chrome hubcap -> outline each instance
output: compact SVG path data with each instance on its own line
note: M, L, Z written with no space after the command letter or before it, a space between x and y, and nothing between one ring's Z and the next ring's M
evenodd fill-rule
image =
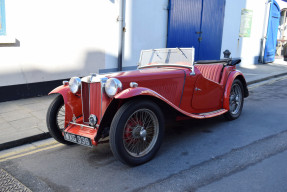
M153 148L157 140L159 132L159 125L157 117L154 113L154 112L148 109L140 109L136 111L128 118L128 119L125 125L123 135L123 142L125 149L129 154L130 155L134 157L141 157L149 153Z
M143 127L142 130L140 132L140 136L145 142L146 140L146 138L147 132Z

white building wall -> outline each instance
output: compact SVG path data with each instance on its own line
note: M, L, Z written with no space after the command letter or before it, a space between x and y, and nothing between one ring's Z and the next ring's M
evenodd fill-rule
M0 61L2 67L0 71L0 86L4 86L49 81L69 78L73 76L83 76L93 72L106 71L102 69L114 70L117 69L118 42L119 34L119 28L117 20L119 11L119 0L87 0L83 1L73 0L63 0L59 1L53 0L5 0L7 37L16 38L16 43L8 44L4 44L5 38L0 37ZM168 0L126 0L126 24L124 58L123 67L136 66L142 49L161 48L166 46L168 11L167 12Z
M242 50L241 54L242 62L242 66L248 66L253 64L257 64L260 55L262 40L265 35L265 29L267 26L264 22L265 15L267 14L267 19L269 14L270 13L266 13L266 9L265 9L267 5L265 0L247 0L246 3L246 9L254 10L253 11L252 25L251 32L251 36L249 37L243 37L242 40Z
M3 44L3 36L0 40L0 60L1 64L0 77L0 86L30 83L55 80L67 78L74 76L82 76L93 72L97 72L103 68L113 68L117 66L117 58L118 24L116 20L118 15L118 0L87 0L83 1L73 0L63 0L59 1L55 0L6 0L6 21L7 35L16 39L16 44Z
M246 1L244 0L235 0L237 1L231 0L226 0L225 11L224 23L223 32L222 44L221 53L221 58L223 58L223 53L227 48L231 53L231 57L235 58L239 58L241 56L242 44L242 39L239 35L240 29L241 15L241 11L244 7L245 9Z
M168 0L126 0L126 24L125 43L124 58L123 67L136 66L138 62L141 50L145 49L166 48L167 34L168 12L167 8L168 6Z
M264 31L264 27L265 25L264 20L266 9L266 0L240 0L236 1L232 0L226 0L226 4L224 24L222 48L222 53L226 49L230 50L232 54L231 56L235 58L239 56L242 60L241 66L251 66L258 63L258 60L260 55L261 45L261 41L263 37ZM250 37L239 37L240 30L241 14L241 9L248 9L253 11L252 25Z
M278 4L281 10L284 8L287 8L287 2L280 0L276 0L276 1Z

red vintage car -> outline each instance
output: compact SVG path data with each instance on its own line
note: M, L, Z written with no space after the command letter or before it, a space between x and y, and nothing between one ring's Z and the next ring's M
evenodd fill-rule
M241 114L244 100L249 94L246 82L242 73L236 69L236 64L240 63L240 60L227 59L215 61L202 61L194 62L194 48L176 48L172 49L158 49L142 51L137 71L124 71L106 74L92 74L83 78L73 77L69 81L64 81L62 86L56 88L49 94L59 94L50 105L47 114L47 124L50 134L58 141L65 144L75 143L91 147L109 141L111 149L115 157L122 162L131 165L138 165L151 160L159 149L164 135L165 123L167 119L179 120L188 118L203 119L223 115L229 120L237 119Z

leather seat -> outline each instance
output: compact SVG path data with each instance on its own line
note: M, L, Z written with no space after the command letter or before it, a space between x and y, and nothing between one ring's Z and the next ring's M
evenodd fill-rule
M215 82L218 83L220 83L221 75L223 67L223 64L219 64L221 63L217 64L196 64L195 66L201 73L205 78Z

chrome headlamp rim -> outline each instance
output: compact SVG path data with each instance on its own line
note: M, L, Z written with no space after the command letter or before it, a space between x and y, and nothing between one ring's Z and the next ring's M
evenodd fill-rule
M96 115L92 114L89 116L89 125L94 127L95 126L96 126L98 120L97 119Z
M111 98L113 97L122 90L122 85L121 81L116 78L110 78L106 81L105 86L105 91L107 95Z
M72 77L69 81L69 87L71 92L75 94L79 92L81 88L81 79L78 77Z

